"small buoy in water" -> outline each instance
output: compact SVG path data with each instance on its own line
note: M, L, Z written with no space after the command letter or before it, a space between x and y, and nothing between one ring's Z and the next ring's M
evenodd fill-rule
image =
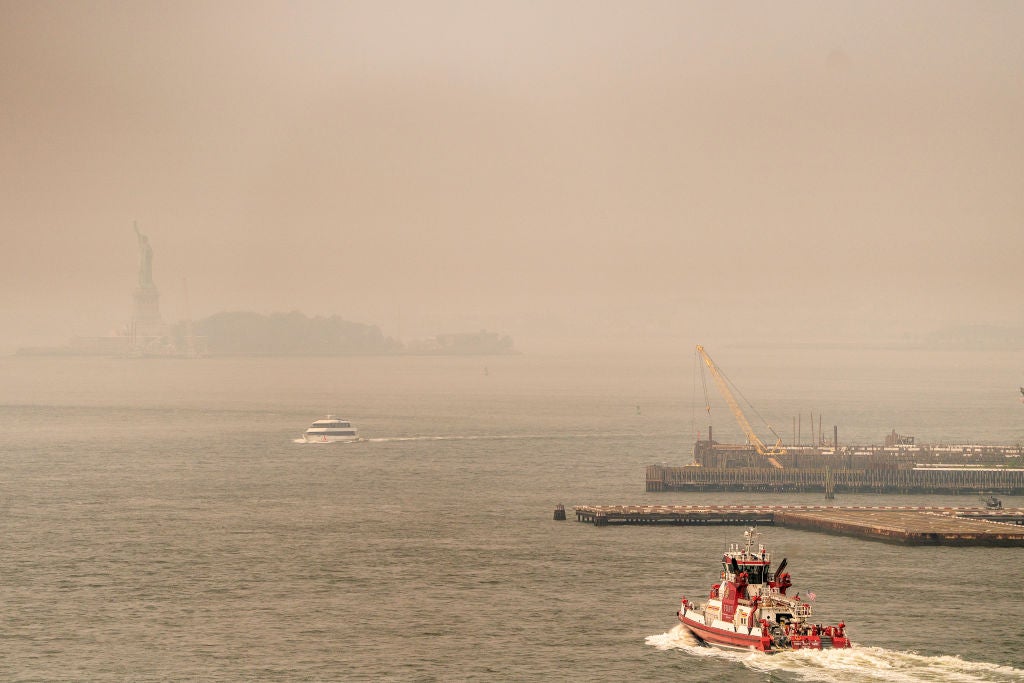
M554 521L566 521L566 514L565 509L563 504L560 503L556 505L554 512Z

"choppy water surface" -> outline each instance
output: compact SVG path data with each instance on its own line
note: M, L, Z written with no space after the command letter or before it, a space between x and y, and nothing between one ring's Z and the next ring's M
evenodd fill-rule
M756 656L700 648L674 625L678 598L700 596L717 577L713 559L742 529L606 528L551 520L554 504L746 502L739 494L648 494L642 489L645 464L688 461L694 427L692 358L405 358L154 360L0 358L0 588L3 598L1 678L7 680L343 679L757 681L1024 681L1024 563L1021 549L903 547L786 529L763 528L763 541L789 561L797 589L815 591L821 620L845 619L857 647L854 651ZM1015 397L1024 361L1020 354L907 357L882 351L867 357L821 352L809 358L738 354L728 372L765 416L817 410L851 439L877 443L892 427L927 440L1024 441L1024 408ZM351 419L366 440L350 444L297 444L292 441L313 419L330 411ZM756 502L819 503L821 495L761 496ZM838 504L895 504L902 499L848 495ZM719 438L738 432L727 412L713 416ZM967 504L966 498L920 496L912 504Z

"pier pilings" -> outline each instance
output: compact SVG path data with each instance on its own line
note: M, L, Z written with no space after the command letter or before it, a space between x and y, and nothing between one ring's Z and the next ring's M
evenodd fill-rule
M649 465L646 469L646 488L647 492L682 491L811 492L904 494L913 493L979 495L983 494L1024 495L1024 469L988 469L952 468L836 470L753 468L711 468L688 466Z

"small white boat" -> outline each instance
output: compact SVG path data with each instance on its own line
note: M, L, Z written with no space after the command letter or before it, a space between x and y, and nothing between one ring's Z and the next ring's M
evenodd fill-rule
M356 430L349 421L343 420L333 415L327 415L325 419L315 420L303 434L302 440L307 443L353 442L359 440Z

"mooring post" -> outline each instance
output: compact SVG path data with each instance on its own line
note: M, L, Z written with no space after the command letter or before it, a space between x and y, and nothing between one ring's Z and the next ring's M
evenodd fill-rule
M566 512L563 504L559 503L555 507L553 520L558 521L566 521Z

